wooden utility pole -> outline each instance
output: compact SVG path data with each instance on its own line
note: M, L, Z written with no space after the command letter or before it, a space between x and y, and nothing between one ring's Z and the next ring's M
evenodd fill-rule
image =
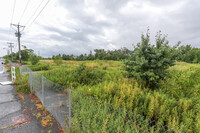
M15 47L11 44L15 44L11 42L6 42L11 45L7 46L11 49L11 57L13 61L13 55L12 48L13 48Z
M20 43L21 33L20 32L24 30L25 26L22 26L18 24L11 24L11 26L14 26L18 29L14 31L16 31L16 33L15 34L18 39L19 55L19 59L20 63L21 66L22 61L21 57L22 59L21 54L21 47Z

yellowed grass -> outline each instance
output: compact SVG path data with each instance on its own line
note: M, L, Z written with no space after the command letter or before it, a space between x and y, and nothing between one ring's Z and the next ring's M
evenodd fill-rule
M182 62L176 62L176 65L173 66L168 69L173 70L178 70L182 71L189 70L191 68L199 68L200 70L200 64L193 64Z
M80 63L77 61L63 61L64 64L69 64L72 65L70 64L74 65L78 65Z
M86 66L95 67L93 66L98 66L98 64L96 63L86 63Z

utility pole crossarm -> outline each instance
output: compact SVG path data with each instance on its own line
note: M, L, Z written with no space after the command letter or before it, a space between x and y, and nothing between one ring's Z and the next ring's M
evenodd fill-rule
M24 26L17 24L12 24L11 22L11 26L20 27L18 28L23 28L23 30L20 31L23 31L25 27L26 26Z
M11 57L13 61L13 57L12 48L14 48L13 44L15 43L10 42L6 42L11 45L7 46L11 49Z

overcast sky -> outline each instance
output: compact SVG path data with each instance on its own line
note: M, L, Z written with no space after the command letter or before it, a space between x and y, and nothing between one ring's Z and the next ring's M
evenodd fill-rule
M43 11L36 20L31 25L31 23L48 0L16 0L14 13L12 18L13 6L15 0L1 0L0 5L0 14L1 18L0 25L0 56L5 55L7 46L8 46L7 41L11 41L15 43L14 53L18 50L17 43L17 39L14 35L15 30L10 28L10 23L25 25L25 29L22 33L21 44L33 49L37 55L39 50L41 56L50 57L55 54L62 53L80 55L78 54L89 52L90 50L102 48L107 49L117 49L122 47L126 47L133 50L132 44L137 44L140 40L141 34L146 32L148 26L150 28L151 40L153 44L156 33L161 30L163 34L168 34L168 39L171 45L175 45L178 41L182 41L182 45L190 44L194 47L200 47L200 0L51 0ZM34 16L33 14L42 1L43 2ZM27 8L25 9L27 2L29 2Z

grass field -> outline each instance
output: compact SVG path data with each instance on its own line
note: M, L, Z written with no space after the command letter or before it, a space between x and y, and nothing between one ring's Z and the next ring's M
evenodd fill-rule
M168 129L172 128L177 131L186 132L200 132L200 64L190 64L182 62L177 62L175 66L169 68L169 75L165 80L161 81L158 89L152 90L146 88L142 88L139 83L132 79L126 78L126 74L122 68L123 63L116 61L105 61L97 60L95 61L64 61L62 65L58 66L51 61L40 61L40 65L48 65L48 69L42 72L46 78L54 82L70 88L72 89L72 110L73 114L72 121L72 131L77 132L130 132L132 127L134 127L136 132L140 132L140 129L149 128L151 132L155 131L160 132L158 128L166 125ZM142 123L130 123L136 120L135 115L143 116ZM154 125L149 123L154 120ZM67 92L67 89L62 91Z

